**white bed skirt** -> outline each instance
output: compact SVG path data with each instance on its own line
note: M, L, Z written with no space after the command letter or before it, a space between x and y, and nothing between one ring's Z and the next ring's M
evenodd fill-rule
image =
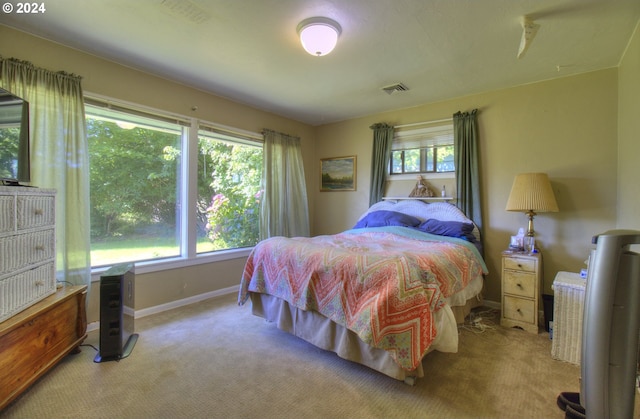
M336 323L315 311L306 311L293 307L283 300L266 294L250 293L252 304L252 313L274 323L280 329L296 336L318 347L335 353L342 358L367 366L390 377L404 381L411 377L424 377L422 363L416 370L408 371L401 368L385 350L372 347L362 341L355 333ZM429 350L454 353L458 351L458 335L457 324L462 322L472 308L481 305L480 293L482 288L482 278L480 277L470 283L466 289L450 300L454 307L447 305L436 313L434 317L437 332L437 336Z

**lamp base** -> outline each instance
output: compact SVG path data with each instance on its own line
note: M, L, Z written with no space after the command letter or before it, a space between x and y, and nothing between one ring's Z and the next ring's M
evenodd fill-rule
M533 237L534 235L533 219L536 214L532 209L525 213L527 214L528 218L528 227L527 236L529 237Z
M532 210L530 210L526 213L528 217L528 226L527 235L524 241L524 245L525 249L528 253L536 253L534 231L533 222L534 216L537 214Z

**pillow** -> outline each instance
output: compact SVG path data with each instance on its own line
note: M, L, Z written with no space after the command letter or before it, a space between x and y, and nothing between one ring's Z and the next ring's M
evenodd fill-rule
M418 218L398 212L381 210L371 212L366 215L360 220L357 223L354 228L376 227L387 226L394 226L415 227L419 225L420 221Z
M473 236L474 225L470 223L455 221L443 221L435 219L428 219L415 228L417 228L422 231L433 234L461 238L472 242L476 241L474 234Z

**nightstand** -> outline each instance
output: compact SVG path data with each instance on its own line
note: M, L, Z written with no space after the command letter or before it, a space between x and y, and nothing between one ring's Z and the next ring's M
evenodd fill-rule
M521 253L506 251L502 253L502 304L501 325L507 327L518 327L532 333L538 333L538 318L541 290L542 257L540 253Z

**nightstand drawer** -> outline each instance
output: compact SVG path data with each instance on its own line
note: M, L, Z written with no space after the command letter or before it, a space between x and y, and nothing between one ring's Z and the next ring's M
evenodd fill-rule
M504 268L506 269L524 271L535 273L536 271L536 260L532 259L528 259L513 257L504 257Z
M504 318L522 322L535 324L535 300L530 300L514 297L507 296L505 295L503 299L503 316Z
M503 282L504 287L503 292L507 294L512 294L534 299L536 295L536 275L532 273L528 273L517 271L508 271L504 270L503 275L504 275Z

